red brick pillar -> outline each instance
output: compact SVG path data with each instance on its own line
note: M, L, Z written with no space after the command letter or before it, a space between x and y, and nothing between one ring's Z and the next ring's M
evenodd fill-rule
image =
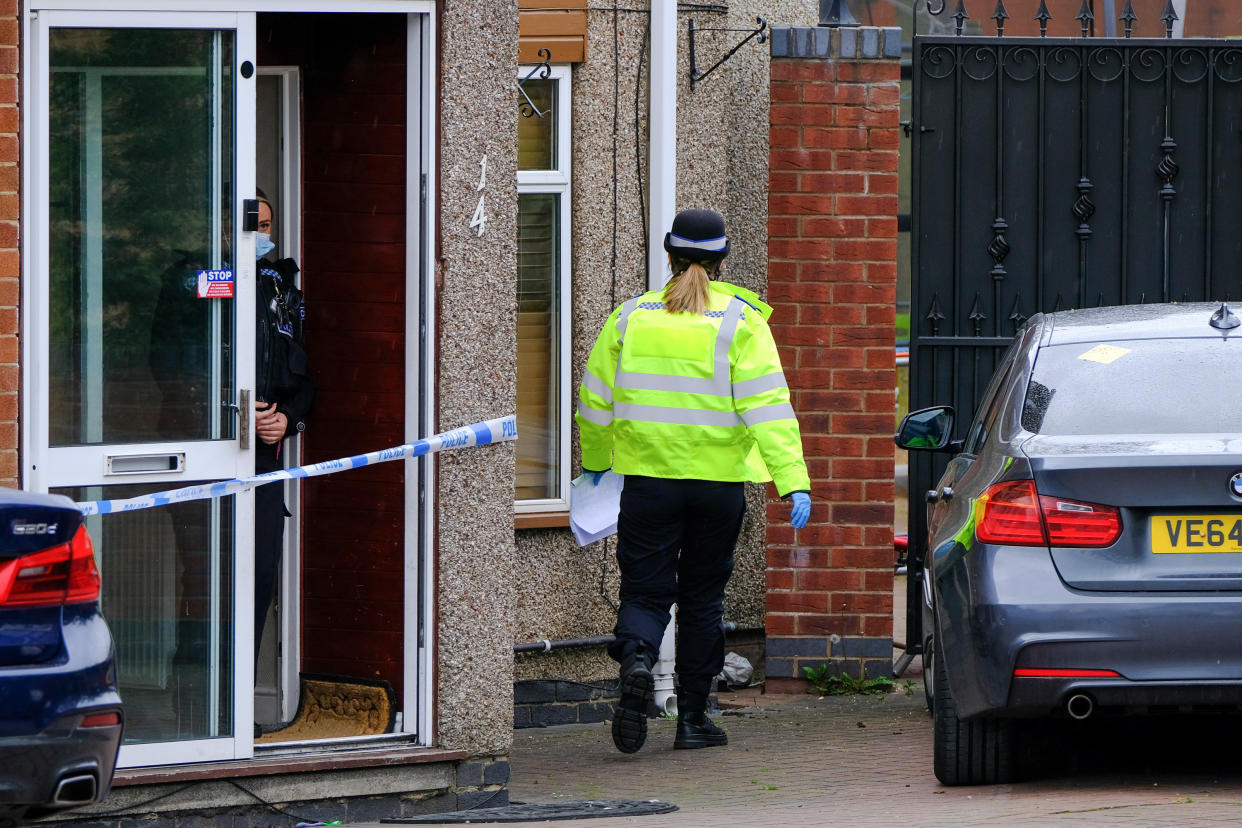
M0 0L0 485L18 486L18 449L19 385L20 381L18 308L20 291L19 216L20 207L18 73L20 59L19 42L18 3L13 0Z
M812 522L797 532L788 524L788 506L770 495L767 536L766 675L769 688L800 689L804 668L828 663L832 669L877 676L890 671L892 654L894 413L895 363L894 354L901 30L863 26L855 29L797 28L773 30L770 95L769 300L774 307L773 328L800 423L812 485Z

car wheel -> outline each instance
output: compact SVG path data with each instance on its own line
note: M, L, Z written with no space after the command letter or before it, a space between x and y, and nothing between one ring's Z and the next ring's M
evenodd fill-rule
M936 661L936 656L934 650L934 638L929 635L924 639L922 655L923 683L926 707L929 715L934 714L935 702L934 665Z
M1014 722L1001 719L974 719L963 721L958 718L942 659L933 657L934 705L933 711L934 723L933 753L935 775L942 784L949 786L1005 783L1015 780L1016 741Z

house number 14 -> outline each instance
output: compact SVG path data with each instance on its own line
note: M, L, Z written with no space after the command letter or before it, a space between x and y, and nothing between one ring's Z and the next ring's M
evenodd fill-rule
M487 157L485 153L480 160L480 175L476 189L479 194L477 205L468 225L471 229L476 229L478 237L483 237L485 230L486 219L485 210L485 193L487 166Z

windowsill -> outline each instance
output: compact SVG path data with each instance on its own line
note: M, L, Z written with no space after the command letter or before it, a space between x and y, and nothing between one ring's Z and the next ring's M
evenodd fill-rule
M559 528L568 528L570 523L568 510L557 510L555 511L533 512L520 512L514 514L514 529Z
M469 751L409 746L361 750L318 751L302 755L283 755L275 757L125 769L116 771L113 785L119 787L134 785L169 783L290 773L298 773L355 768L456 761L466 758Z

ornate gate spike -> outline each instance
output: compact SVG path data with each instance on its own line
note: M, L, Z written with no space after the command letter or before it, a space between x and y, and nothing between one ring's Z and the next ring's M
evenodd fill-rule
M1088 37L1090 28L1094 21L1094 15L1090 5L1089 0L1082 0L1081 10L1076 17L1081 23L1081 36L1084 38Z
M938 293L934 293L932 299L931 306L925 318L929 323L931 331L931 336L939 336L939 324L945 317L941 310L938 298Z
M1004 6L1003 0L997 0L996 6L992 18L996 22L997 36L1004 37L1004 28L1005 22L1010 16L1007 12Z
M1127 0L1125 8L1119 18L1123 22L1125 29L1124 38L1131 38L1132 30L1134 24L1138 18L1133 9L1131 0Z
M977 337L982 335L982 325L988 318L981 308L979 294L976 292L973 306L968 317L972 322L974 327L974 335Z
M1165 9L1160 19L1164 21L1166 29L1166 38L1172 38L1173 23L1179 19L1179 17L1173 5L1172 0L1167 0Z
M1048 22L1052 17L1046 5L1046 0L1040 0L1040 6L1034 18L1039 21L1040 27L1040 36L1046 38Z
M1013 323L1015 331L1025 322L1028 317L1020 311L1020 301L1021 295L1019 292L1015 297L1008 319Z
M960 37L963 33L964 22L970 18L964 6L964 0L958 0L956 8L952 18L956 21L955 26L955 34Z

